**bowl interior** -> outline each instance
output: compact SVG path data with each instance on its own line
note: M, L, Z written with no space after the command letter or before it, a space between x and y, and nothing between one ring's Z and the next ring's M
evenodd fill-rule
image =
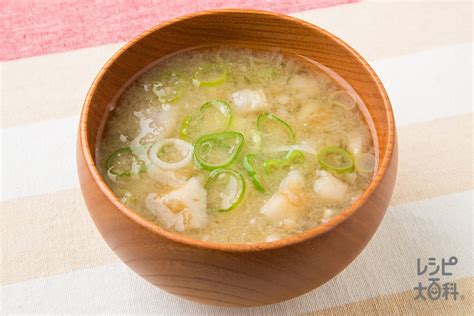
M146 67L165 56L183 50L205 46L236 46L255 49L277 49L284 54L299 55L316 61L334 71L354 88L366 106L373 123L374 141L378 151L378 169L370 186L360 199L361 204L374 189L382 177L392 153L394 137L394 129L393 116L388 98L378 78L364 59L344 42L325 31L303 21L282 15L268 12L235 10L220 10L199 13L169 21L144 33L126 45L113 56L98 75L87 97L81 121L81 136L86 159L96 179L100 178L93 161L101 125L110 105L128 82ZM353 205L352 212L358 205Z

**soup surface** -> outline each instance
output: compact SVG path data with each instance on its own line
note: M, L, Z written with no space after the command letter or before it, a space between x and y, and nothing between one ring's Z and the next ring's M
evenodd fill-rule
M298 57L290 57L274 52L229 48L208 48L185 52L166 58L144 72L125 89L108 115L96 157L97 166L109 187L130 209L168 230L206 241L236 243L269 242L290 236L324 223L354 202L369 184L375 170L376 154L370 132L362 114L363 105L358 102L355 93L314 63Z

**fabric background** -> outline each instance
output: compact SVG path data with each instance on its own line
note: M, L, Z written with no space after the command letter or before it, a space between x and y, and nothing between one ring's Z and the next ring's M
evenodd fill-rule
M472 77L473 71L472 2L383 2L331 0L259 1L254 0L158 1L18 1L8 0L0 3L1 39L0 51L1 139L1 313L140 313L209 315L366 314L411 314L448 315L473 313L473 255L472 251L473 155ZM145 282L125 266L106 245L91 221L81 196L75 166L75 143L78 117L86 92L100 68L123 43L147 28L167 19L190 12L221 7L249 7L285 12L320 26L337 35L356 49L370 62L384 83L392 102L399 134L399 173L391 205L381 226L365 250L346 270L321 287L305 295L283 303L259 308L244 309L220 308L197 304L175 297ZM455 280L464 299L419 302L413 300L419 279L416 274L416 259L444 258L455 256L460 260L447 280Z

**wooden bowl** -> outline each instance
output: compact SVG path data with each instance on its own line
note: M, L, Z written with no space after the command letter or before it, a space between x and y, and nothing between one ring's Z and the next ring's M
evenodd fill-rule
M351 263L371 239L385 214L393 189L397 167L397 146L394 119L389 99L378 77L365 60L353 49L332 34L306 22L280 14L249 10L219 10L198 13L171 20L147 31L127 44L114 55L101 70L89 91L81 114L77 150L77 161L81 187L89 212L103 237L111 248L132 270L151 283L175 295L206 304L229 306L259 306L284 301L312 290L331 279ZM327 223L292 237L270 243L240 244L227 244L198 241L167 231L135 214L118 200L104 182L95 166L94 155L103 117L110 103L132 77L160 57L185 49L208 45L230 45L261 49L280 48L283 53L302 55L315 60L335 71L355 89L366 105L374 124L379 151L378 168L370 186L354 204Z

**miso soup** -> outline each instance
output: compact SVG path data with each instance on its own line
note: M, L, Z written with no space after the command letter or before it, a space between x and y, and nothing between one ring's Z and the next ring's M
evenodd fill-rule
M232 243L270 242L296 234L325 223L354 202L366 188L373 177L377 155L362 101L345 82L317 63L297 56L289 56L276 52L229 48L206 48L179 53L159 61L136 78L115 101L108 114L96 156L96 164L110 189L133 211L167 230L205 241Z

